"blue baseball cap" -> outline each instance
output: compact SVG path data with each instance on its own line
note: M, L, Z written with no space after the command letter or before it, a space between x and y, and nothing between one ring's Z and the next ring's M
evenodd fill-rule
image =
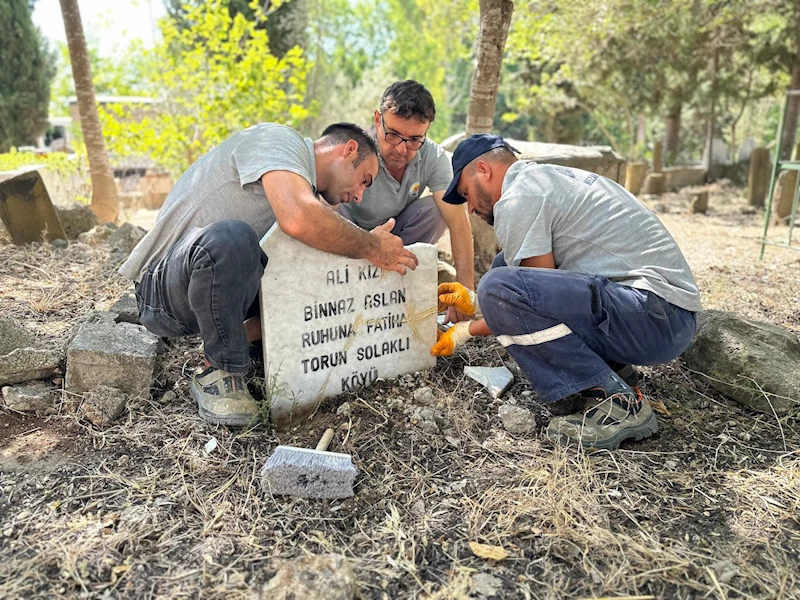
M460 143L453 154L452 163L454 176L443 197L444 202L456 205L467 202L456 190L457 185L463 170L473 160L495 148L504 147L508 150L518 154L518 150L509 145L501 136L489 134L474 134Z

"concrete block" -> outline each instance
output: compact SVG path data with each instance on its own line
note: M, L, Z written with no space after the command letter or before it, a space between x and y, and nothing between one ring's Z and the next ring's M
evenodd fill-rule
M11 387L12 386L6 386L2 388L2 394L6 408L18 411L42 411L53 407L54 401L54 394L55 388L44 383L38 381L30 384Z
M708 200L709 196L708 191L705 191L693 194L692 199L690 205L690 212L694 213L698 213L705 214L708 208Z
M113 387L129 395L149 398L151 384L159 342L158 337L147 331L144 327L128 323L97 322L99 323L83 323L67 349L66 390L75 393L83 393L101 386Z

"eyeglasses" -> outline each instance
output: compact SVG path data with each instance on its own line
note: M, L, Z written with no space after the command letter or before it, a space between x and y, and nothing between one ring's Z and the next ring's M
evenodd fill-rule
M416 150L420 149L426 140L426 136L415 136L410 138L406 138L394 132L387 131L382 112L380 115L380 122L384 132L384 138L386 142L393 146L398 146L405 141L406 147L410 150Z

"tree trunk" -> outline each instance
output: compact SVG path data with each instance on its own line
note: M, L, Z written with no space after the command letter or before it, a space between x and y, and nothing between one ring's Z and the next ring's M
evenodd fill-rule
M491 133L496 104L503 56L513 10L513 2L509 0L480 0L480 28L477 55L477 65L472 78L467 116L466 132L467 136L478 133ZM492 228L474 215L470 215L470 223L473 231L476 275L481 275L490 269L491 262L498 251L497 239Z
M674 165L679 150L681 119L682 105L678 102L670 110L666 118L665 131L664 149L668 166Z
M711 177L711 170L713 163L713 142L715 129L716 109L717 78L718 68L718 61L719 55L716 38L715 38L709 70L710 88L710 94L709 111L707 119L705 146L703 165L706 172L705 177L708 182Z
M785 118L785 125L784 134L780 146L781 160L789 160L794 146L795 136L798 123L798 113L800 113L800 95L791 97ZM790 90L800 90L800 49L799 47L795 65L792 70Z
M91 69L77 0L60 0L75 85L82 131L88 157L92 187L91 209L97 216L100 222L116 222L119 210L119 201L112 171L107 155L99 119L92 81Z
M491 133L497 98L503 56L513 10L513 2L509 0L480 0L480 28L477 53L477 65L472 77L467 118L466 131L468 136L477 133Z

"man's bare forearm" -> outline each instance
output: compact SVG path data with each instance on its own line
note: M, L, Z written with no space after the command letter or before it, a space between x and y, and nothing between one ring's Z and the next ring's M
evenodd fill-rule
M308 206L306 214L307 222L297 227L292 227L292 232L286 232L296 239L321 250L348 257L371 259L377 248L377 241L370 233L362 229L320 203L315 206Z

